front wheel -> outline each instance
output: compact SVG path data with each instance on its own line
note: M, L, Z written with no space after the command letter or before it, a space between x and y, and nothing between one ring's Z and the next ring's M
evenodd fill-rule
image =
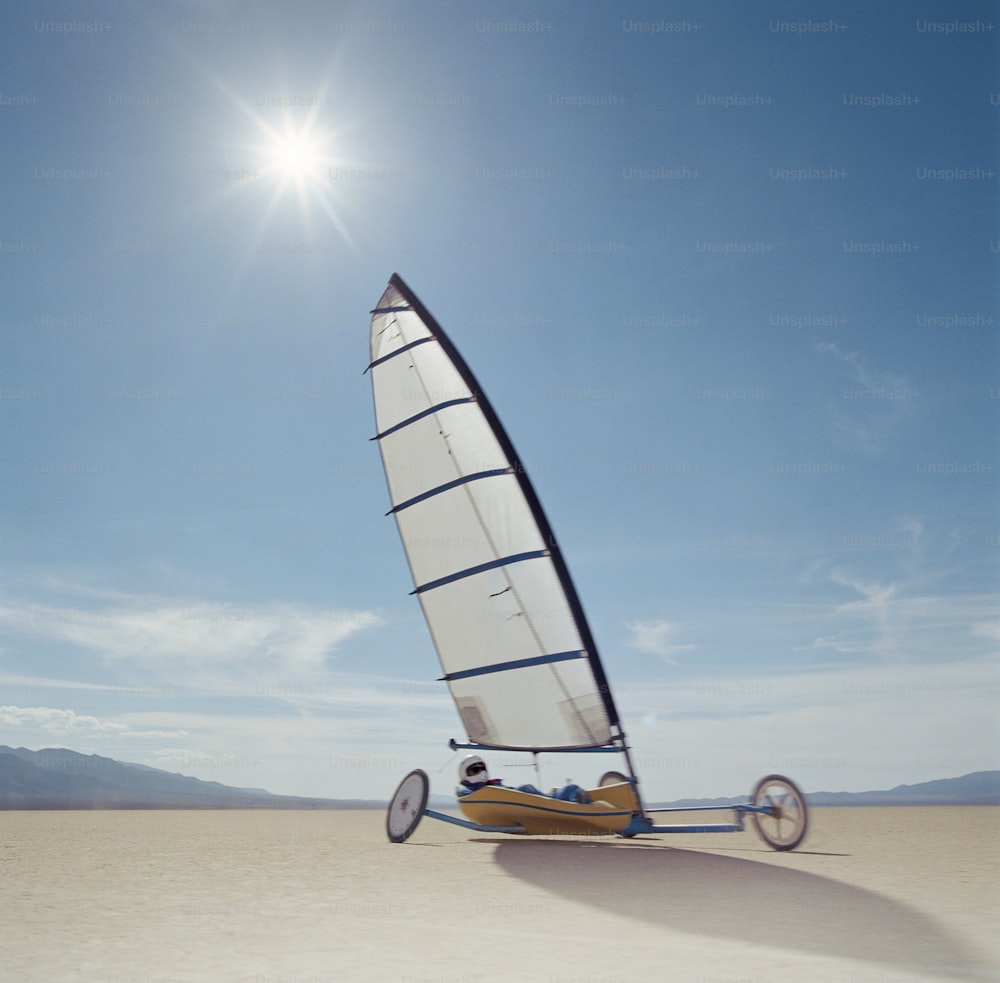
M805 797L799 788L788 778L778 775L770 775L761 779L757 784L752 795L752 805L767 811L751 813L758 835L771 847L778 851L787 851L795 849L805 837L808 824L808 812Z
M424 814L429 794L429 780L427 775L422 769L416 769L408 774L399 785L388 806L386 818L386 828L388 837L391 842L398 843L404 842L415 830Z

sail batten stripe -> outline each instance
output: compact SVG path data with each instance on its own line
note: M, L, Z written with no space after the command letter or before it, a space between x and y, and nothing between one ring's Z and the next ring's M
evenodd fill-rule
M442 677L441 681L450 681L488 674L513 670L586 657L584 652L578 650L567 652L557 653L515 660L449 673Z
M375 440L381 439L442 410L455 406L476 402L476 397L471 396L449 400L430 407L398 423L376 435Z
M465 484L485 478L494 477L512 474L512 469L508 467L473 473L451 481L431 489L396 505L386 514L396 514L414 505Z
M549 550L542 549L503 557L474 566L437 579L416 587L413 593L418 594L437 588L480 573L528 560L544 558L549 556Z
M426 336L415 340L381 357L370 363L366 371L368 371L418 346L434 341L434 337Z

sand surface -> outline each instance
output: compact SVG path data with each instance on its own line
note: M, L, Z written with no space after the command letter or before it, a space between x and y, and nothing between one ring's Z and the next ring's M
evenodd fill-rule
M382 812L227 812L3 813L0 843L0 975L4 980L103 983L193 983L198 980L261 983L536 981L555 983L839 981L843 983L898 983L921 980L1000 979L1000 844L1000 809L952 808L816 809L810 835L798 852L774 853L749 832L616 839L532 838L478 834L425 818L410 841L397 846L385 840Z

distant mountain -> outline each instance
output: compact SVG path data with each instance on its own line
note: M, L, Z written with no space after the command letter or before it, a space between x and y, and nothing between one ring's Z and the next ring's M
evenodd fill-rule
M295 809L335 809L384 808L386 802L377 800L311 798L277 795L255 788L236 788L142 765L126 763L95 755L84 755L70 750L52 748L36 751L0 745L0 810L97 809L217 809L242 808ZM899 786L886 791L852 792L806 792L809 806L1000 805L1000 771L980 771L960 777ZM648 804L652 807L729 806L748 801L746 796L706 799L689 799ZM446 809L455 805L453 798L432 796L430 807Z
M957 778L935 780L911 785L900 785L888 790L859 792L805 792L808 804L815 807L838 806L914 806L941 805L960 806L983 805L1000 806L1000 770L974 772ZM667 803L656 803L660 807L701 806L717 806L724 807L747 801L747 796L709 799L685 799Z
M809 804L817 806L865 805L872 806L915 805L1000 805L1000 770L974 772L957 778L935 780L911 785L899 785L889 790L852 793L846 792L819 792L807 794Z
M274 795L261 789L235 788L141 765L124 763L109 758L53 748L37 751L0 745L0 810L97 809L209 809L242 808L298 809L381 808L384 803L361 800L340 800Z

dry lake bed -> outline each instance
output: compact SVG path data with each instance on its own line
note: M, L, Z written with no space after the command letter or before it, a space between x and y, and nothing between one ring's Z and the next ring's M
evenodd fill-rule
M810 834L795 853L773 853L752 832L583 839L477 834L426 818L406 844L388 843L381 811L221 811L7 812L0 814L0 975L4 980L95 983L365 983L465 983L469 981L540 981L544 983L761 983L808 980L847 983L1000 979L1000 808L856 808L814 809Z

